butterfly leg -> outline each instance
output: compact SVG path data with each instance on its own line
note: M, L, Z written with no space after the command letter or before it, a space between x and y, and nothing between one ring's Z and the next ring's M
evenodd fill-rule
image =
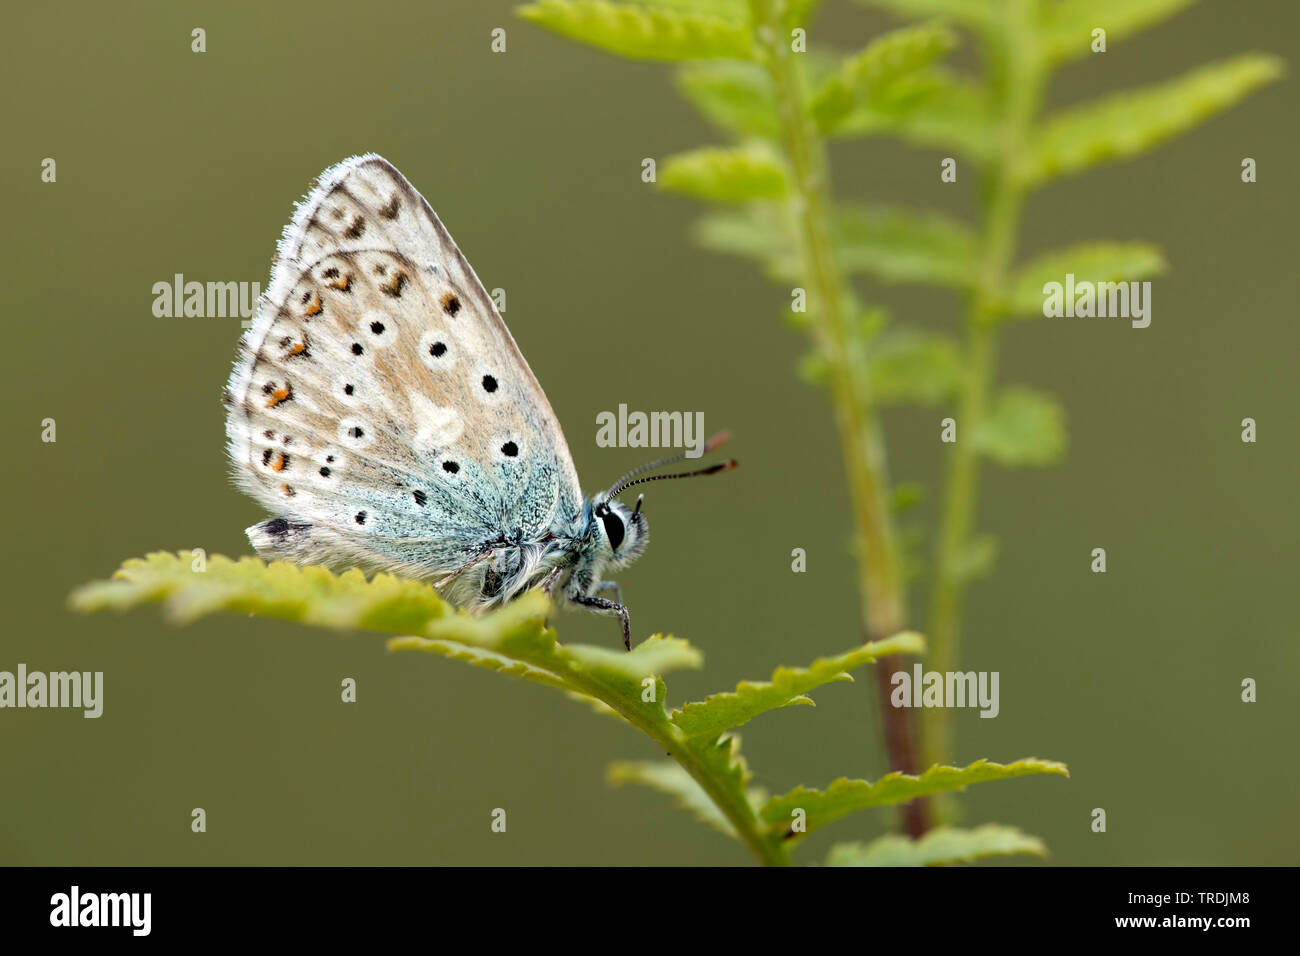
M539 589L549 597L553 597L552 591L563 570L563 567L555 567L547 577ZM543 623L543 628L549 628L549 616Z
M602 598L582 595L570 597L573 603L593 610L614 612L619 615L621 624L625 648L630 651L630 620L627 608L622 604Z
M610 590L614 591L614 601L620 605L624 604L621 592L621 588L617 582L613 581L604 581L596 586L595 593Z
M439 580L432 583L432 585L436 590L449 584L466 571L479 562L493 555L499 549L491 548L476 555L459 567Z
M563 567L556 567L549 574L541 586L541 590L549 596L553 596L552 593L556 583L564 570Z

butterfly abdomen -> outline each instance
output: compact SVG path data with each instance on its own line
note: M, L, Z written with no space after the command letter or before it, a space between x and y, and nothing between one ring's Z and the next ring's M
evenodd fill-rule
M504 545L490 552L480 561L458 573L440 589L445 599L456 606L474 612L503 604L534 588L542 586L558 571L562 573L569 567L569 554L553 540Z

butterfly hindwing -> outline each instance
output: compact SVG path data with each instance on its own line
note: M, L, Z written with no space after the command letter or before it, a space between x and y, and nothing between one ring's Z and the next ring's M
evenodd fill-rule
M328 169L287 228L267 292L244 343L226 394L228 449L240 484L280 517L249 530L258 552L308 563L356 564L430 575L452 571L498 540L525 541L540 537L558 516L569 517L582 506L577 477L557 419L493 303L429 205L388 161L370 154Z

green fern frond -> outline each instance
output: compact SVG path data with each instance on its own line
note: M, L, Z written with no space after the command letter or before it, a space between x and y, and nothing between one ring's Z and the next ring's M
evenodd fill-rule
M973 581L990 573L995 565L999 547L997 537L987 533L974 536L966 541L957 551L954 559L953 574L955 579L965 584Z
M799 364L806 380L830 386L850 471L864 594L884 594L884 602L869 601L863 624L869 632L875 607L899 605L917 535L892 526L886 462L862 449L883 448L874 409L895 402L954 403L962 412L963 441L951 451L950 484L942 500L931 605L938 658L956 661L961 589L996 562L997 540L972 529L980 455L1005 465L1045 465L1060 459L1067 446L1064 412L1050 396L1019 386L996 392L997 319L1042 313L1043 285L1073 273L1077 282L1129 282L1159 273L1165 266L1158 249L1145 243L1082 242L1013 267L1026 194L1057 176L1140 154L1208 119L1282 74L1280 59L1253 53L1203 67L1173 81L1065 109L1043 121L1039 114L1054 67L1091 50L1093 28L1104 28L1109 42L1119 41L1189 6L1192 0L859 0L909 19L939 19L978 33L984 55L978 79L946 68L938 61L953 43L945 27L932 24L900 30L839 61L818 47L801 53L785 34L817 6L805 0L749 0L746 13L721 15L712 0L641 0L636 17L707 18L747 33L720 44L727 51L681 68L679 88L704 116L741 141L739 146L696 150L662 163L660 186L732 208L710 212L696 223L695 238L706 249L754 259L775 281L807 291L812 308L792 319L813 334L812 353ZM1004 767L980 761L963 769L938 765L951 742L947 713L922 714L936 765L917 778L893 773L876 782L837 780L825 792L801 789L763 804L761 837L748 832L747 771L727 730L768 709L802 703L809 672L783 668L771 680L681 707L663 718L675 739L680 770L621 764L620 779L640 781L690 801L690 782L705 786L728 825L766 860L782 858L795 806L806 811L810 829L863 807L887 805L960 789L970 783L1031 773L1066 773L1064 765L1029 759ZM895 208L838 204L831 196L827 141L879 135L960 157L981 178L982 214L977 231L944 217ZM971 309L964 341L888 328L878 310L861 307L846 276L943 286L967 294ZM937 831L929 842L882 841L839 848L832 863L948 862L1004 853L1041 852L1041 843L1009 828ZM596 26L558 28L559 11L613 6L544 0L530 8L557 10L551 27L627 55L650 58L642 42L626 35L595 41ZM695 59L699 46L670 40L661 58ZM611 33L649 35L660 27L641 25ZM832 668L820 677L842 679Z
M156 553L125 562L110 580L86 584L71 595L70 604L78 611L124 610L159 603L170 618L183 623L216 612L263 615L320 627L368 629L404 635L389 639L389 649L422 651L548 686L648 734L658 747L673 756L679 770L615 770L620 779L636 779L681 793L697 812L743 841L764 863L786 863L788 853L779 839L766 832L756 816L748 766L739 751L739 737L726 731L764 712L796 702L811 688L848 677L847 672L886 654L921 653L924 644L918 635L906 633L816 661L807 668L779 668L770 682L746 684L668 713L663 673L702 666L701 654L684 640L655 634L629 651L559 643L544 621L551 604L541 593L529 592L498 610L469 616L447 605L429 585L378 573L368 580L359 570L337 574L322 568L244 558L237 560L195 552Z
M796 704L812 705L813 701L805 696L807 692L832 681L852 680L850 671L886 655L919 654L924 650L924 641L917 633L904 632L882 641L871 642L839 655L818 659L806 668L779 667L769 682L741 681L734 691L715 694L702 701L689 703L672 713L670 719L689 738L714 737L726 730L739 726L768 711Z
M161 604L169 619L184 624L206 615L219 612L254 614L333 628L359 628L400 633L425 630L457 613L431 586L381 573L368 580L359 570L336 574L319 567L302 567L284 562L267 563L251 556L234 560L218 555L203 558L200 551L175 553L159 552L126 561L110 580L90 583L76 590L70 599L73 609L85 612L106 610L125 611L149 603ZM509 614L481 618L479 626L490 632L494 626L481 621L504 621L509 629L519 626L521 618L545 614L545 604L531 598L524 606L509 609Z
M627 58L662 61L723 58L747 59L752 55L751 33L746 27L722 16L681 12L665 6L646 6L614 3L607 0L538 0L517 10L518 15L565 37Z
M832 217L832 235L840 267L848 274L869 274L888 282L922 282L962 289L974 283L976 242L968 227L939 213L922 213L894 206L843 204ZM700 245L710 250L760 260L771 277L784 282L798 277L801 266L787 211L763 203L736 210L710 212L697 221L693 236Z
M986 159L994 154L997 144L995 117L986 91L967 78L938 65L898 80L873 101L861 104L840 122L828 135L836 140L881 135L891 135L918 147L940 149L974 159Z
M811 106L813 116L824 133L832 131L856 109L872 107L891 87L947 54L956 44L956 35L939 23L899 29L875 39L861 52L846 59L837 73L825 83L813 99Z
M885 8L900 16L910 18L948 18L975 26L987 26L995 22L996 6L1005 0L857 0L864 5Z
M1193 4L1197 0L1054 0L1042 5L1038 30L1041 54L1046 61L1053 64L1089 55L1092 49L1092 30L1099 28L1105 29L1107 44L1130 37L1180 12Z
M748 3L744 0L616 0L622 5L673 11L680 13L707 16L714 16L739 25L747 25L750 20Z
M923 282L954 288L965 288L973 283L976 242L968 227L940 213L916 211L894 206L842 204L834 219L834 233L842 268L851 273L867 273L889 282Z
M959 347L953 340L941 334L901 328L887 332L874 342L868 356L869 379L873 397L881 405L908 403L932 405L952 399L958 391L963 377L962 361Z
M971 440L978 451L1005 466L1046 466L1054 463L1064 456L1067 442L1064 411L1054 399L1038 391L1024 387L1008 387L998 396L986 416L975 425Z
M800 786L786 794L772 798L760 809L760 817L771 833L793 836L811 832L858 810L906 802L917 798L948 791L961 790L972 784L1035 774L1055 774L1069 776L1065 764L1026 757L1007 766L980 760L964 768L934 766L918 776L894 772L873 783L863 780L836 779L823 791ZM805 830L791 834L790 828L797 811L803 812Z
M1073 274L1076 285L1081 282L1104 283L1136 281L1162 274L1167 266L1159 247L1143 242L1090 241L1077 243L1065 249L1053 251L1039 256L1022 265L1013 278L1004 309L1009 316L1043 317L1044 286L1052 282L1064 283L1066 274Z
M826 866L869 867L906 867L948 865L974 862L980 859L1018 855L1047 856L1046 846L1041 840L1010 826L988 824L972 829L941 827L930 831L918 841L891 834L867 843L844 843L833 846L826 860Z
M786 208L772 204L756 204L736 209L714 210L706 213L697 220L692 228L692 237L697 244L709 251L752 259L761 264L769 278L782 283L799 279L800 262Z
M756 64L732 60L728 61L713 61L684 65L676 72L679 91L703 116L723 129L742 138L757 137L775 139L779 131L779 125L775 112L775 102L770 80L764 70Z
M777 199L786 195L788 187L785 167L773 151L757 142L733 148L707 147L666 157L658 172L658 184L661 188L700 200L728 203L737 203Z
M689 813L701 822L734 839L738 838L733 826L681 765L672 761L621 761L610 764L607 771L607 782L616 786L634 783L651 788L672 798L677 807Z
M557 674L498 652L448 639L429 639L411 636L390 639L389 646L390 650L407 650L414 649L441 655L448 658L559 689L569 691L569 685Z
M1246 95L1283 76L1284 63L1273 55L1247 54L1198 68L1181 77L1149 87L1124 92L1066 110L1049 119L1034 136L1016 174L1026 186L1035 186L1053 178L1075 173L1104 162L1133 158L1180 134L1191 129L1242 100Z

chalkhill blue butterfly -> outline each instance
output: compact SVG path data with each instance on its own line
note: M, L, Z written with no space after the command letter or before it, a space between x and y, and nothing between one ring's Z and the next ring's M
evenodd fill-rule
M648 546L648 524L639 496L633 509L615 499L628 488L652 480L718 473L736 466L732 460L682 474L645 473L687 457L679 454L634 469L603 492L585 500L559 421L493 302L430 205L389 161L371 153L346 160L322 173L284 231L268 283L226 389L228 451L240 486L277 516L246 529L260 556L306 564L385 570L432 582L451 603L473 612L503 603L530 589L543 588L558 601L620 617L625 646L631 647L629 616L617 584L603 575L631 564ZM705 443L706 453L722 443L725 433Z

